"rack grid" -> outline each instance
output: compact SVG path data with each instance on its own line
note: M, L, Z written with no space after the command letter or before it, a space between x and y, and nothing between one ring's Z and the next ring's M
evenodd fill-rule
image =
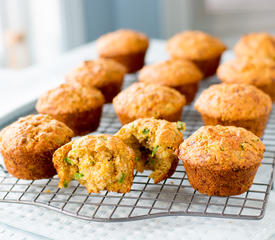
M266 146L266 150L264 158L255 178L252 186L249 191L238 196L222 197L211 197L201 194L190 186L184 167L180 162L173 176L155 185L152 180L148 178L148 171L141 173L135 172L133 184L130 193L120 194L111 192L103 191L99 194L88 194L85 188L76 181L71 182L70 186L66 189L57 189L58 178L56 176L50 179L35 180L35 181L17 179L13 177L5 170L4 165L0 165L0 202L5 202L27 204L42 206L77 218L95 221L100 221L111 222L135 220L165 216L199 216L244 219L261 219L264 215L269 193L273 184L273 180L275 157L275 114L273 110L264 135L262 139ZM105 104L100 126L96 133L105 133L112 134L118 131L121 125L115 113L111 104ZM182 119L186 124L185 139L203 124L199 115L194 109L192 104L184 108ZM210 85L217 82L216 78L206 80L202 81L199 92ZM125 81L124 88L136 81L135 75L128 75Z

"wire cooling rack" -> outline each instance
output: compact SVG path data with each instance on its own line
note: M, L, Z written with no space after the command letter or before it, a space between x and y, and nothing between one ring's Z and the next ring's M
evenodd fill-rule
M130 193L122 194L104 191L99 194L88 194L85 188L75 181L71 182L70 186L66 189L57 189L58 178L45 179L32 181L16 179L7 173L3 165L0 165L0 202L8 202L37 205L42 206L69 215L79 218L88 220L112 222L117 221L126 221L165 216L179 215L200 216L245 219L261 219L264 215L269 193L273 183L273 178L275 155L275 113L273 112L268 123L263 140L266 146L265 156L261 166L258 171L253 184L249 191L241 195L226 197L211 197L201 194L193 189L189 183L183 165L179 164L173 176L158 184L154 184L152 180L148 179L148 172L140 173L135 173L132 187ZM104 106L103 115L99 129L96 133L107 133L112 134L116 132L121 126L111 105L109 104ZM184 108L182 119L186 124L187 128L184 134L186 138L190 135L203 124L198 113L194 109L192 105ZM214 78L201 83L200 91L210 85L218 81ZM126 86L135 81L135 77L128 75L124 85Z

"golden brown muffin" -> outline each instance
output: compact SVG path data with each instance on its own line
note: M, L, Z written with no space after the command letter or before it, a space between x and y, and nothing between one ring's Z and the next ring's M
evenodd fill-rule
M211 196L228 196L241 194L249 189L252 184L258 168L261 163L265 149L264 145L259 138L249 131L245 130L246 129L230 126L226 127L218 125L216 126L205 126L200 128L179 146L179 157L183 162L189 181L192 187L201 193Z
M36 179L49 178L55 175L56 173L55 169L52 163L52 157L55 150L70 141L74 134L72 130L68 128L65 124L54 119L47 115L37 114L39 115L30 115L19 119L15 122L3 129L0 133L0 150L4 160L5 165L9 173L18 178L23 179L35 180Z
M262 136L272 108L272 101L269 95L266 94L252 85L240 84L227 84L218 84L210 86L208 89L204 90L195 103L195 108L202 116L205 125L217 125L219 124L227 126L234 126L243 127L259 136Z
M40 113L48 114L54 118L65 123L67 125L74 131L76 135L84 135L97 129L99 125L100 120L102 111L102 107L104 103L104 97L100 91L94 88L90 87L85 87L77 88L66 84L62 84L56 88L52 89L48 91L38 99L36 106L36 110Z
M221 81L227 83L241 83L253 85L260 89L266 93L271 97L274 102L275 100L275 61L267 58L253 58L241 57L224 63L218 68L217 73L218 76Z
M153 117L159 119L164 119L170 121L176 121L180 120L181 116L182 110L186 102L185 97L175 90L174 89L156 84L134 83L129 87L121 92L113 99L113 103L116 113L122 124L125 124L133 121L139 118Z
M126 68L121 64L113 60L109 59L98 59L96 60L91 60L83 62L79 67L70 72L66 78L66 82L71 85L75 86L94 87L100 90L103 94L105 98L105 103L111 103L114 96L115 96L120 92L123 81L124 76L126 72Z
M183 122L173 123L163 120L159 120L152 118L142 118L123 126L116 135L116 136L120 138L130 147L135 151L135 169L140 172L147 170L153 170L149 177L154 179L154 183L157 183L171 176L174 172L178 164L178 159L175 153L183 139L183 135L180 131L185 129L185 125Z
M269 59L275 60L275 37L267 33L251 33L243 36L242 37L237 43L234 48L235 53L239 56L256 57L271 58Z
M109 58L117 61L124 65L127 69L127 73L132 73L137 71L143 67L146 52L149 45L149 41L146 35L142 33L135 31L126 29L122 29L114 32L109 33L102 36L97 40L96 47L100 58Z
M144 66L139 73L138 81L146 83L158 84L174 88L183 94L186 98L188 104L190 104L193 100L197 91L200 80L204 77L200 71L196 66L196 65L189 61L181 59L175 60L169 60L155 64Z
M205 78L215 74L217 68L219 64L220 58L222 54L226 49L226 47L219 39L209 35L203 32L197 31L184 31L186 32L179 33L174 36L168 40L167 45L167 49L169 53L173 59L186 59L191 61L196 64L204 75Z
M124 193L129 192L132 184L133 178L134 161L135 155L133 150L125 144L118 138L110 135L103 134L99 135L90 135L74 140L60 148L54 153L53 162L60 179L59 186L60 188L67 187L71 180L76 179L83 185L84 185L89 193L93 192L97 193L102 190L113 191L113 192Z

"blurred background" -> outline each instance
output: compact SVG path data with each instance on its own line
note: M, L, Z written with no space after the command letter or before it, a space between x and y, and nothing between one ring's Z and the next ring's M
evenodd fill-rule
M269 0L196 0L45 0L0 0L0 68L21 69L34 64L48 62L57 57L64 52L94 40L104 33L121 28L130 28L142 31L152 38L166 39L180 31L190 29L202 30L219 37L231 48L243 33L265 31L275 34L275 0Z

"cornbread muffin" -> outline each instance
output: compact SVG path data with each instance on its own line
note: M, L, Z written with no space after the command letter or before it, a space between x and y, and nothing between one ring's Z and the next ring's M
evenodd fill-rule
M188 105L192 102L198 89L199 83L203 76L199 69L192 62L185 60L177 59L179 60L169 60L162 62L150 65L143 67L139 74L138 80L141 82L148 83L158 84L174 88L183 94L186 98Z
M153 117L159 119L165 119L169 121L176 121L180 120L181 116L182 110L186 102L185 97L175 90L174 89L156 84L134 83L129 87L121 92L113 99L113 103L116 113L122 124L125 124L133 121L139 118Z
M179 146L179 157L183 162L189 181L192 187L201 193L211 196L228 196L241 194L249 189L252 184L258 168L261 163L265 149L264 145L259 138L249 131L242 128L231 126L227 127L218 125L216 126L205 126L200 128Z
M168 40L167 45L167 49L169 53L173 59L186 59L191 61L196 64L203 74L205 78L215 74L217 68L219 64L222 53L226 50L226 46L218 39L203 32L197 31L184 31L186 32L179 33L175 35L170 39Z
M109 58L117 61L124 65L127 69L127 73L132 73L137 71L143 67L146 52L149 45L149 41L146 35L142 33L135 31L126 29L122 29L114 32L109 33L102 36L97 40L96 47L100 58Z
M266 93L271 97L274 102L275 100L275 61L267 58L254 58L240 57L222 64L217 70L217 74L219 78L222 82L229 83L241 83L253 85L260 89Z
M178 164L178 158L174 153L178 148L183 139L183 135L180 131L185 129L185 125L183 122L173 123L163 120L159 120L152 118L142 118L123 126L116 135L116 136L120 138L135 151L135 169L140 172L147 170L153 170L149 177L149 178L153 178L154 182L157 183L171 176L174 172Z
M270 96L253 86L244 84L227 84L218 84L210 86L208 89L204 90L195 103L195 108L202 116L205 125L219 125L243 127L259 136L262 136L272 108L272 102Z
M36 110L40 113L48 114L54 118L65 123L68 126L74 131L76 135L84 135L97 129L99 125L100 120L102 111L102 107L104 103L104 97L100 91L94 88L90 87L82 87L76 88L66 84L62 84L56 88L52 89L48 91L38 99L36 106Z
M275 37L267 33L251 33L243 36L242 37L237 43L234 48L234 50L237 56L241 56L254 57L252 58L258 57L269 58L273 60L275 60Z
M32 180L45 178L49 178L55 175L56 173L55 169L52 163L52 156L56 149L70 141L73 136L73 131L67 127L64 123L55 120L49 116L40 114L36 115L30 115L19 119L5 128L0 133L0 150L4 160L5 165L9 173L18 178Z
M60 188L67 187L71 180L76 179L83 185L84 185L89 193L93 192L97 193L102 190L113 191L113 192L124 193L129 192L133 181L133 172L135 155L133 150L125 144L119 138L109 135L102 134L100 135L90 135L72 141L60 148L54 153L53 162L60 179L59 186Z
M109 103L112 102L113 97L117 95L120 92L123 81L124 76L126 72L126 68L121 64L113 60L109 59L99 59L93 60L85 61L78 67L70 72L66 78L66 82L71 85L75 86L94 87L100 90L103 94L105 98L105 103Z

